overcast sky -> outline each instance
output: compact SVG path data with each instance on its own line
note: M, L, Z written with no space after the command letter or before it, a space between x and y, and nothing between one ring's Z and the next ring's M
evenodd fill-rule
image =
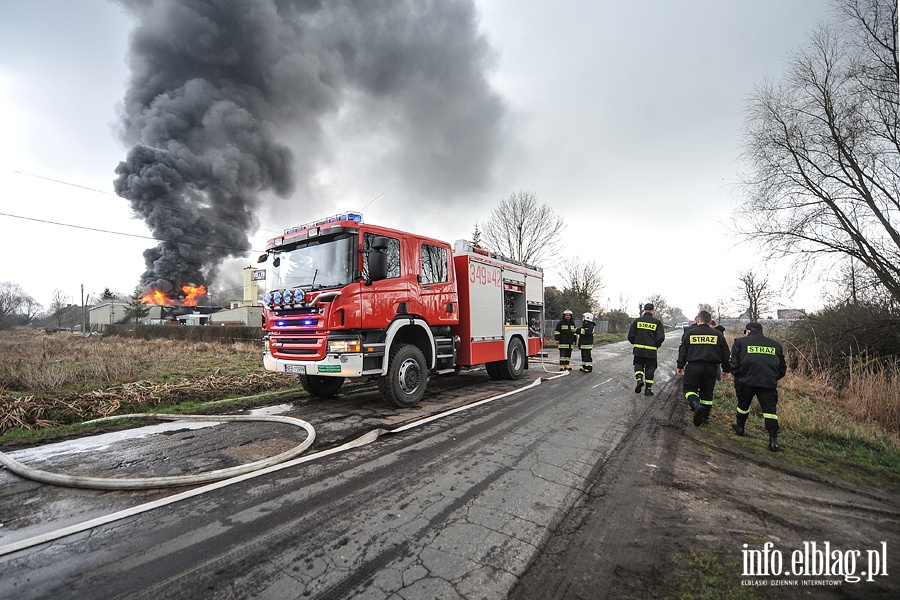
M273 125L277 143L293 152L293 189L283 198L269 188L248 206L259 221L248 242L256 250L283 228L343 210L360 209L368 221L451 241L470 237L476 222L484 223L500 200L519 190L531 191L566 219L563 255L602 265L604 307L616 308L624 297L630 313L649 294L660 294L692 316L700 302L733 306L740 269L761 268L758 248L739 242L729 222L738 191L743 110L756 85L782 77L789 52L806 43L809 32L832 14L827 0L476 0L470 46L457 42L456 30L398 34L392 49L368 31L379 15L333 15L316 21L328 34L304 30L304 37L324 46L342 36L359 42L359 52L388 55L391 61L362 60L338 73L350 83L329 96L319 112L273 108L262 120ZM135 139L123 126L130 82L129 41L137 19L118 3L99 0L3 0L0 4L0 209L0 281L12 281L47 307L56 288L80 304L82 291L95 296L107 288L130 295L146 270L142 252L156 245L146 224L113 189L117 165L129 154ZM779 300L779 306L813 309L820 305L820 289L814 282ZM385 77L430 68L441 71L411 85L396 83L402 93L379 95ZM252 258L225 261L215 282L219 289L239 286L241 267L254 264ZM465 22L466 11L443 10L451 4L436 2L442 12L433 22ZM545 264L548 284L561 285L559 264ZM459 135L451 139L434 122L444 118ZM296 105L321 101L298 91ZM771 282L779 284L784 273L772 268ZM435 39L443 41L433 55L426 45ZM454 69L468 60L480 70Z

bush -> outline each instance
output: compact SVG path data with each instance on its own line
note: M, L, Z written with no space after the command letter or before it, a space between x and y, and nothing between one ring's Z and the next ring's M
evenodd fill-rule
M826 309L802 323L798 323L783 331L786 354L794 381L805 380L813 386L823 401L836 401L845 413L852 415L860 421L877 423L887 431L897 432L900 427L900 395L896 392L900 384L900 318L879 306L845 305Z
M900 317L893 315L878 307L858 305L846 305L826 309L787 329L784 334L788 347L793 349L791 368L823 370L849 375L849 369L859 365L890 364L900 359Z

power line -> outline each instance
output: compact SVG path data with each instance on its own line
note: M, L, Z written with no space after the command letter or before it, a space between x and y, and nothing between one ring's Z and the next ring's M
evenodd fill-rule
M155 237L136 234L132 234L90 227L52 221L4 213L0 212L0 216L3 216L36 222L84 230L104 233L122 236L153 240L159 242L164 242L178 244L182 244L199 247L204 247L229 250L244 252L263 252L249 248L239 248L208 244L202 244L178 240L168 240Z
M11 171L15 173L48 181L60 184L78 188L87 190L107 195L118 196L111 192L97 189L52 178L16 170Z
M73 183L27 172L15 170L10 170L14 173L59 184L86 190L102 194L122 198L115 193ZM165 205L155 200L141 200L140 202L154 205L165 210L194 214L193 209L176 207ZM223 223L232 224L226 219L214 216L206 216L205 219L217 220ZM283 232L281 230L261 229L259 230L267 232L277 235Z

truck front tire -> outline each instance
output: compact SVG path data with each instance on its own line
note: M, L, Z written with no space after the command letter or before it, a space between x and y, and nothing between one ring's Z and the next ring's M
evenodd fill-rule
M417 405L424 395L428 379L428 369L423 352L417 347L410 344L400 344L391 353L387 374L379 379L379 389L383 397L390 405L400 408L405 408Z
M300 382L305 391L314 396L326 398L334 397L343 385L345 378L341 377L328 377L312 375L300 375Z

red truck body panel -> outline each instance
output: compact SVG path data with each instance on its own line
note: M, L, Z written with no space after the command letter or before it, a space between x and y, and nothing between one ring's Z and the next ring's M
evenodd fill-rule
M386 371L393 339L420 346L431 367L442 372L457 365L465 367L505 360L511 341L519 338L528 356L536 355L542 349L543 299L543 273L538 269L511 262L459 240L454 247L443 241L361 222L361 217L332 219L287 230L284 235L270 240L266 251L288 263L295 254L309 253L322 264L326 274L298 260L296 271L308 270L313 276L308 283L288 285L265 294L263 327L267 334L265 368L290 373L351 377L379 376ZM385 252L390 264L387 278L367 281L367 255L376 236L389 242ZM283 266L277 281L289 281L291 269ZM343 346L343 341L356 339L360 345ZM329 283L328 277L342 279L342 283Z

